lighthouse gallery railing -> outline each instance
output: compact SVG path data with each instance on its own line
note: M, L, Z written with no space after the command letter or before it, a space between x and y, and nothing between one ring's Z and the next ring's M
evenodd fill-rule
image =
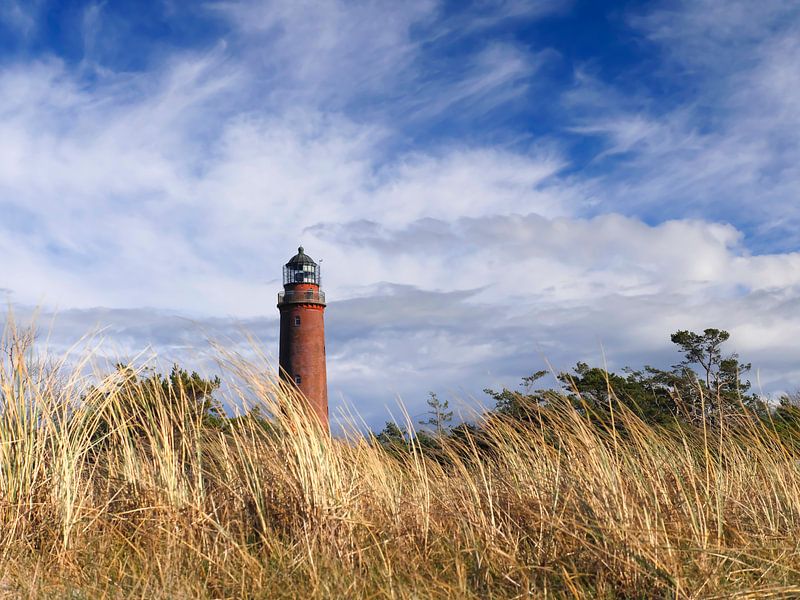
M325 304L325 293L321 291L309 290L300 290L296 291L282 291L278 293L278 304L303 303Z

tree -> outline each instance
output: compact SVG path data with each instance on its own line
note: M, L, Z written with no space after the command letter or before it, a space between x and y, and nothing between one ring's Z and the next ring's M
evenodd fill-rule
M208 425L219 425L224 417L224 411L220 403L214 398L213 393L221 386L221 380L217 375L209 379L205 379L196 372L189 373L175 364L167 378L160 375L155 376L160 382L162 390L165 396L174 402L183 397L201 419Z
M721 345L729 339L730 335L727 331L709 328L700 334L686 330L681 330L671 335L671 341L679 346L684 353L685 358L681 365L691 367L697 365L701 367L707 389L711 391L719 375L720 366L722 361L721 352ZM735 354L727 359L738 358Z
M495 400L495 411L503 415L520 420L529 420L538 408L546 403L551 396L558 393L551 390L534 389L534 384L540 379L547 375L548 371L541 370L523 378L520 385L522 391L510 390L504 387L500 392L487 388L482 391Z
M393 421L387 421L383 429L375 438L379 444L392 454L397 455L408 451L408 441L404 432Z
M790 431L795 434L800 433L800 390L791 393L782 395L774 411L774 421L781 431Z
M110 376L102 386L91 388L83 400L101 408L94 437L99 440L107 437L108 433L122 424L131 435L138 437L143 436L157 425L171 427L177 436L182 435L188 423L201 423L205 426L219 427L226 423L222 407L212 394L222 385L219 377L205 379L195 372L190 373L174 364L168 376L148 370L143 375L128 366L119 364L115 373Z
M605 423L611 416L610 410L618 403L631 410L646 422L672 426L676 419L696 424L716 422L741 413L742 404L758 417L766 415L766 406L756 395L748 393L752 384L744 378L752 365L740 362L738 354L723 355L722 346L731 337L727 331L709 328L700 333L683 330L671 334L671 339L682 351L684 360L667 371L649 366L639 370L626 368L619 374L579 362L572 371L557 374L562 389L536 389L533 385L548 372L540 371L523 378L520 391L505 389L498 391L487 389L483 390L495 400L495 412L522 421L541 420L555 404L566 401L597 424Z
M623 369L623 374L612 373L600 368L591 368L585 363L579 362L571 373L562 373L557 377L564 385L575 406L588 406L598 416L602 416L616 403L623 404L648 423L665 423L671 421L676 413L675 403L670 393L668 383L669 379L663 371L646 365L642 370Z
M758 413L763 412L763 404L756 395L748 394L751 384L743 377L751 368L751 363L741 363L736 353L723 357L721 347L731 336L727 331L711 328L707 328L702 334L685 330L675 332L671 337L672 342L679 346L684 355L684 360L673 368L673 373L677 376L674 382L676 391L683 401L688 402L690 417L693 421L704 419L712 423L724 420L736 413L742 404ZM690 380L695 373L694 382ZM698 370L700 377L695 376Z
M429 392L429 397L427 401L429 408L428 414L430 416L425 420L419 422L420 424L432 427L435 431L440 438L445 432L453 418L453 411L448 411L449 405L449 401L445 400L443 401L439 400L437 395L433 392Z

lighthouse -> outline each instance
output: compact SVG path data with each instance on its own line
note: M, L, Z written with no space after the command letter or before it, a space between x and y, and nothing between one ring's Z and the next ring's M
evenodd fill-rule
M280 346L279 355L280 377L294 384L306 399L324 427L328 429L328 407L324 327L325 294L320 289L321 281L319 265L299 247L298 252L283 267L283 291L278 294L278 308L280 312Z

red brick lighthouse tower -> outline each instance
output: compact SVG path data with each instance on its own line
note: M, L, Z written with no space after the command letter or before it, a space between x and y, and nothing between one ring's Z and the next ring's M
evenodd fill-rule
M283 280L284 290L278 294L278 308L280 312L280 347L279 356L280 374L283 379L293 381L308 401L324 427L328 428L328 409L324 325L325 295L320 289L320 266L299 247L297 254L283 266Z

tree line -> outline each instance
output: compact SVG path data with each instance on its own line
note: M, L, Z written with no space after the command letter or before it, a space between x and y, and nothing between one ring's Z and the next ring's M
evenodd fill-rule
M541 386L547 371L538 371L523 377L517 389L483 390L495 404L483 419L501 418L524 424L545 422L550 409L567 405L600 426L607 426L617 409L630 411L647 424L668 427L732 427L746 419L767 420L777 430L800 438L800 393L785 395L773 406L755 393L747 377L752 364L742 362L737 353L724 353L723 346L731 337L727 331L710 328L700 332L680 330L669 337L681 355L681 361L667 369L645 366L639 369L627 368L614 372L579 361L571 371L556 374L558 386ZM167 376L152 371L139 373L126 366L118 365L114 384L91 390L85 398L98 406L104 404L99 396L114 395L117 417L124 416L144 430L146 420L174 419L177 430L186 419L201 421L210 428L223 429L234 426L242 418L258 420L265 428L275 429L268 416L256 410L243 417L229 417L214 395L222 383L218 377L206 378L175 365ZM427 412L414 432L389 421L381 431L371 435L371 440L393 452L405 452L412 443L423 449L435 450L444 439L480 435L481 423L453 423L454 413L447 402L431 391L427 400ZM97 436L103 439L111 426L109 419L99 418ZM163 410L163 399L176 410Z
M800 393L783 395L774 406L752 391L752 384L747 378L752 363L742 361L737 353L724 353L723 345L731 339L728 331L708 327L700 333L681 329L669 337L683 358L669 369L646 366L638 369L626 368L616 373L580 362L570 371L555 374L559 387L541 387L541 380L550 372L538 371L522 378L519 389L483 390L495 403L487 418L503 418L524 423L542 423L551 407L568 405L601 426L609 425L615 408L631 411L646 424L667 427L711 428L734 427L749 419L769 421L771 427L787 435L800 434ZM375 437L377 442L394 451L408 447L412 440L422 448L433 447L446 436L480 435L480 424L463 423L453 427L453 414L447 403L431 392L429 396L427 418L419 423L421 430L412 434L389 421Z

